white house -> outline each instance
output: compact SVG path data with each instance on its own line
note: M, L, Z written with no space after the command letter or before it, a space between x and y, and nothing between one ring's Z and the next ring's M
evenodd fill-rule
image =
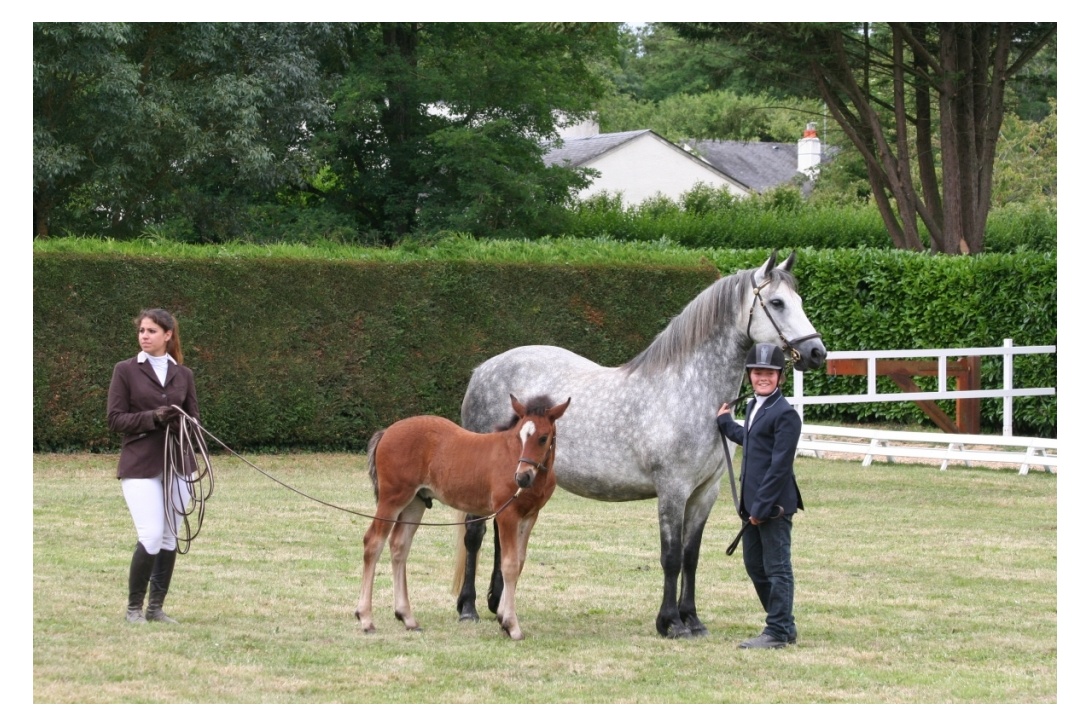
M625 205L636 205L659 194L675 200L698 183L727 188L734 196L745 197L790 182L801 174L813 180L823 153L821 142L816 133L816 124L811 123L797 145L774 142L747 142L704 140L691 140L678 147L651 130L644 130L599 134L594 122L585 122L579 125L560 129L563 145L547 152L543 158L547 164L593 168L601 174L581 195L582 199L601 192L620 193Z
M659 194L675 200L699 182L715 187L725 187L738 196L746 196L751 192L747 187L702 159L673 144L653 131L647 129L564 139L562 146L547 152L544 157L545 164L593 168L601 175L579 194L583 198L602 192L620 193L625 205L636 205Z

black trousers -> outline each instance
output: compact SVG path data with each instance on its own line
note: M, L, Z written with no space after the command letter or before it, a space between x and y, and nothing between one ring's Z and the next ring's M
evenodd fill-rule
M780 640L794 640L797 636L793 612L794 580L791 558L792 515L787 515L764 521L761 525L746 527L742 539L744 564L767 616L764 632Z

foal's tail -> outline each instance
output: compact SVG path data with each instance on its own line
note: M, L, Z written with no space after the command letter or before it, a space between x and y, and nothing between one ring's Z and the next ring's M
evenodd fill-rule
M375 453L378 445L386 429L380 429L372 437L369 443L367 451L368 457L368 472L372 485L375 498L378 499L379 487L377 472Z
M465 520L468 514L460 512L455 512L456 523L453 527L455 543L455 562L452 583L452 594L456 596L460 595L464 580L466 563L467 550L465 544L465 537L466 531Z

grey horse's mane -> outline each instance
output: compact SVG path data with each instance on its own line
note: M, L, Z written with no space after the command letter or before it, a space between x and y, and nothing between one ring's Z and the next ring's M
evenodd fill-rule
M645 350L620 367L621 371L627 374L638 372L650 374L661 372L677 361L689 357L725 321L743 306L748 305L753 294L753 276L757 269L748 269L720 279L696 296L668 325ZM770 275L772 286L786 284L793 290L797 290L796 278L789 272L773 266Z

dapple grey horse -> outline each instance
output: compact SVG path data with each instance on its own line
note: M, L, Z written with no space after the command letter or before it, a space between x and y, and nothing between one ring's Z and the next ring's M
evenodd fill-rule
M782 344L801 371L823 366L826 348L804 312L791 269L795 260L794 252L778 267L774 251L763 265L719 279L690 302L642 353L620 367L604 367L560 347L526 346L509 350L482 363L472 374L461 409L462 427L485 433L510 413L510 397L541 393L572 398L555 464L557 485L577 495L605 502L657 498L663 576L663 599L655 622L658 633L671 638L705 635L708 631L697 616L695 577L704 527L717 497L726 462L715 422L719 405L736 397L742 380L746 352L757 342ZM461 620L477 620L474 575L485 523L470 524L459 544L459 574L465 574L457 604ZM488 601L491 609L499 602L502 583L494 572ZM620 427L639 436L618 436Z

